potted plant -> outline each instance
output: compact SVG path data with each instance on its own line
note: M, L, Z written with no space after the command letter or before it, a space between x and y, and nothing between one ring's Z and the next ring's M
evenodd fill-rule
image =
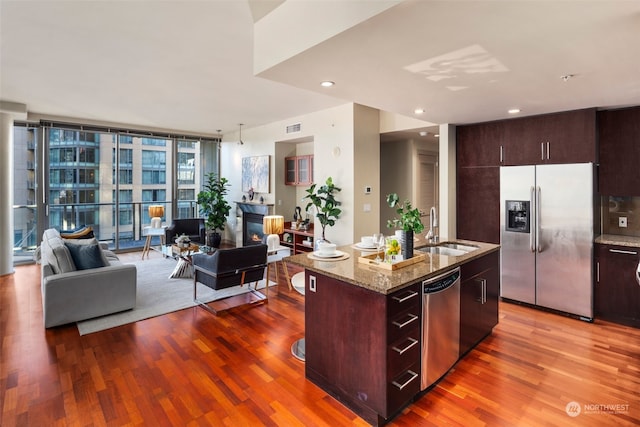
M207 230L207 245L216 248L220 247L221 237L221 232L225 229L227 217L231 209L225 198L227 194L229 185L228 180L223 177L218 178L216 174L212 172L206 175L206 183L201 191L197 194L197 202L199 206L200 212L205 218L205 226Z
M342 211L337 207L342 204L335 199L334 193L340 192L342 189L334 185L331 177L328 177L324 185L319 186L315 183L310 186L306 191L307 195L302 198L309 200L305 208L306 211L313 205L316 210L316 215L322 227L322 235L321 240L326 242L325 235L326 226L333 226L340 215Z
M424 231L424 226L421 220L421 215L418 208L413 208L411 204L408 200L401 204L399 202L399 198L397 193L392 193L386 196L387 202L391 208L394 208L399 217L387 221L387 227L401 229L403 236L402 249L403 259L409 259L413 257L413 250L414 234Z

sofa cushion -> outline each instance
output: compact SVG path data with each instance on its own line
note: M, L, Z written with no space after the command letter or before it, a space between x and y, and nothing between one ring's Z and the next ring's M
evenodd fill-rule
M70 272L76 270L75 265L68 249L61 238L59 232L54 229L49 229L44 232L41 248L41 257L44 262L48 263L55 274Z
M106 266L102 256L101 250L98 244L81 245L65 242L65 244L70 253L77 270L83 270L102 267Z
M103 261L103 266L110 266L109 255L113 255L117 259L113 253L113 252L107 250L103 250L100 246L99 242L96 238L89 239L63 239L66 246L73 245L98 245L100 250L100 254ZM76 269L81 269L76 266Z
M78 229L72 230L68 230L60 231L60 236L65 239L90 239L95 237L93 231L92 227L86 226Z

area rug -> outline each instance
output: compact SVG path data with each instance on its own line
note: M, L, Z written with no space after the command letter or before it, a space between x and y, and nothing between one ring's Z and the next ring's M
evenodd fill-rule
M80 335L84 335L142 320L179 310L197 305L193 300L193 278L168 278L176 266L176 261L170 258L161 258L136 262L137 274L137 294L136 307L131 310L78 322L77 325ZM216 291L198 283L198 300L205 302L209 302L232 296L249 292L248 285L233 287ZM263 279L258 285L258 289L266 287ZM274 286L276 282L269 281L270 286Z

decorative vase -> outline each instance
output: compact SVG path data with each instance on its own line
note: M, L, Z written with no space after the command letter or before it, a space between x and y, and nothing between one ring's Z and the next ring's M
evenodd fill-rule
M216 232L209 234L207 237L207 246L218 249L220 247L221 241L221 234L217 232Z
M406 260L412 258L414 255L414 234L413 229L409 231L403 231L403 236L401 240L403 258Z

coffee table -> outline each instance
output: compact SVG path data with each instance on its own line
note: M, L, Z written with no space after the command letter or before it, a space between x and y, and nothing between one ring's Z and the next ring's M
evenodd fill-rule
M177 260L177 264L173 271L168 278L189 278L193 277L192 257L194 254L203 253L201 250L199 245L191 244L186 247L180 247L176 244L172 244L169 250L167 246L167 256L170 256Z

